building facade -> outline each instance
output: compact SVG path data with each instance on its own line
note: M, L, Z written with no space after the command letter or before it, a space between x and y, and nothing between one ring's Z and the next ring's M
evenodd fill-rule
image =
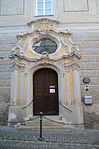
M16 0L17 1L9 0L4 1L2 0L0 2L0 110L0 118L1 124L6 124L6 120L12 121L16 121L27 120L31 117L39 114L40 110L46 115L57 115L62 116L64 122L71 123L87 123L89 124L84 126L94 128L98 127L99 113L99 101L98 97L99 83L99 17L99 4L98 0L75 0L75 2L72 0ZM63 106L66 108L70 110L66 110Z

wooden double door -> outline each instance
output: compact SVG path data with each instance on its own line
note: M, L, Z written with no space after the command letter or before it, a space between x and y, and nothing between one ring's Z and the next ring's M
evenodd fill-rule
M44 68L45 69L41 69L35 72L35 74L33 76L33 115L39 115L40 112L43 112L43 115L58 115L59 113L58 95L58 77L57 73L53 70L52 69Z

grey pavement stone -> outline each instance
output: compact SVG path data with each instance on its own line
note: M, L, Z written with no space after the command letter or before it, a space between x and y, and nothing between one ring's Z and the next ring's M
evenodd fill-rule
M99 149L99 146L95 146L94 144L94 146L88 145L75 145L71 144L73 145L68 144L64 144L52 143L46 143L46 144L43 142L37 143L39 142L35 143L31 142L33 143L30 142L15 142L7 141L3 141L1 142L0 140L0 149Z
M39 132L38 131L22 130L18 130L17 128L13 128L9 127L0 126L0 149L99 149L99 130L75 130L60 132L62 131L56 132L52 131L44 131L43 134L44 139L42 142L38 140L39 136Z

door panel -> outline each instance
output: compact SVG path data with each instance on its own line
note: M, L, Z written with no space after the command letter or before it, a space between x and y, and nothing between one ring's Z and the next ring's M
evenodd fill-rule
M43 112L44 115L58 115L59 111L58 102L58 77L57 73L54 70L46 68L45 69L41 69L36 72L33 77L33 96L34 100L33 105L33 113L34 115L38 115L41 112Z

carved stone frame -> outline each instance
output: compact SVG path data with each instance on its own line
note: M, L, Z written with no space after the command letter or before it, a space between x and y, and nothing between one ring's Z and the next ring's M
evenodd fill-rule
M53 70L57 72L58 76L58 82L59 104L59 116L63 117L64 122L72 123L76 123L76 122L80 123L83 122L83 111L81 103L80 86L79 71L80 67L79 65L79 61L81 57L80 52L76 44L72 42L70 38L71 34L69 30L67 30L64 32L59 29L58 24L60 22L43 18L29 23L31 29L26 33L24 33L20 35L18 35L19 41L17 45L13 48L10 54L10 58L12 59L12 67L11 65L12 70L11 97L9 111L9 121L18 121L26 119L26 120L33 116L33 104L29 104L33 102L33 75L38 69L47 68L53 69ZM46 53L48 52L43 52L42 55L37 54L31 51L31 42L33 39L37 40L37 41L45 37L56 40L59 46L55 53L51 54ZM22 83L23 77L24 75L26 83L25 87L26 93L26 99L24 107L23 104L23 100L22 102L23 95L21 94L23 91L22 85L20 82L20 90L17 89L19 88L14 85L14 82L17 86L18 84L18 75L20 72L20 79ZM17 97L16 92L20 91L20 97ZM69 108L72 112L69 111L62 107L62 105L65 107ZM71 88L70 83L72 83L72 87ZM67 94L66 96L65 92L66 90ZM71 95L72 95L74 99L72 99ZM31 56L28 56L28 52L29 54ZM76 127L72 125L71 127ZM66 38L66 42L65 40L64 38ZM28 51L27 53L24 51Z

